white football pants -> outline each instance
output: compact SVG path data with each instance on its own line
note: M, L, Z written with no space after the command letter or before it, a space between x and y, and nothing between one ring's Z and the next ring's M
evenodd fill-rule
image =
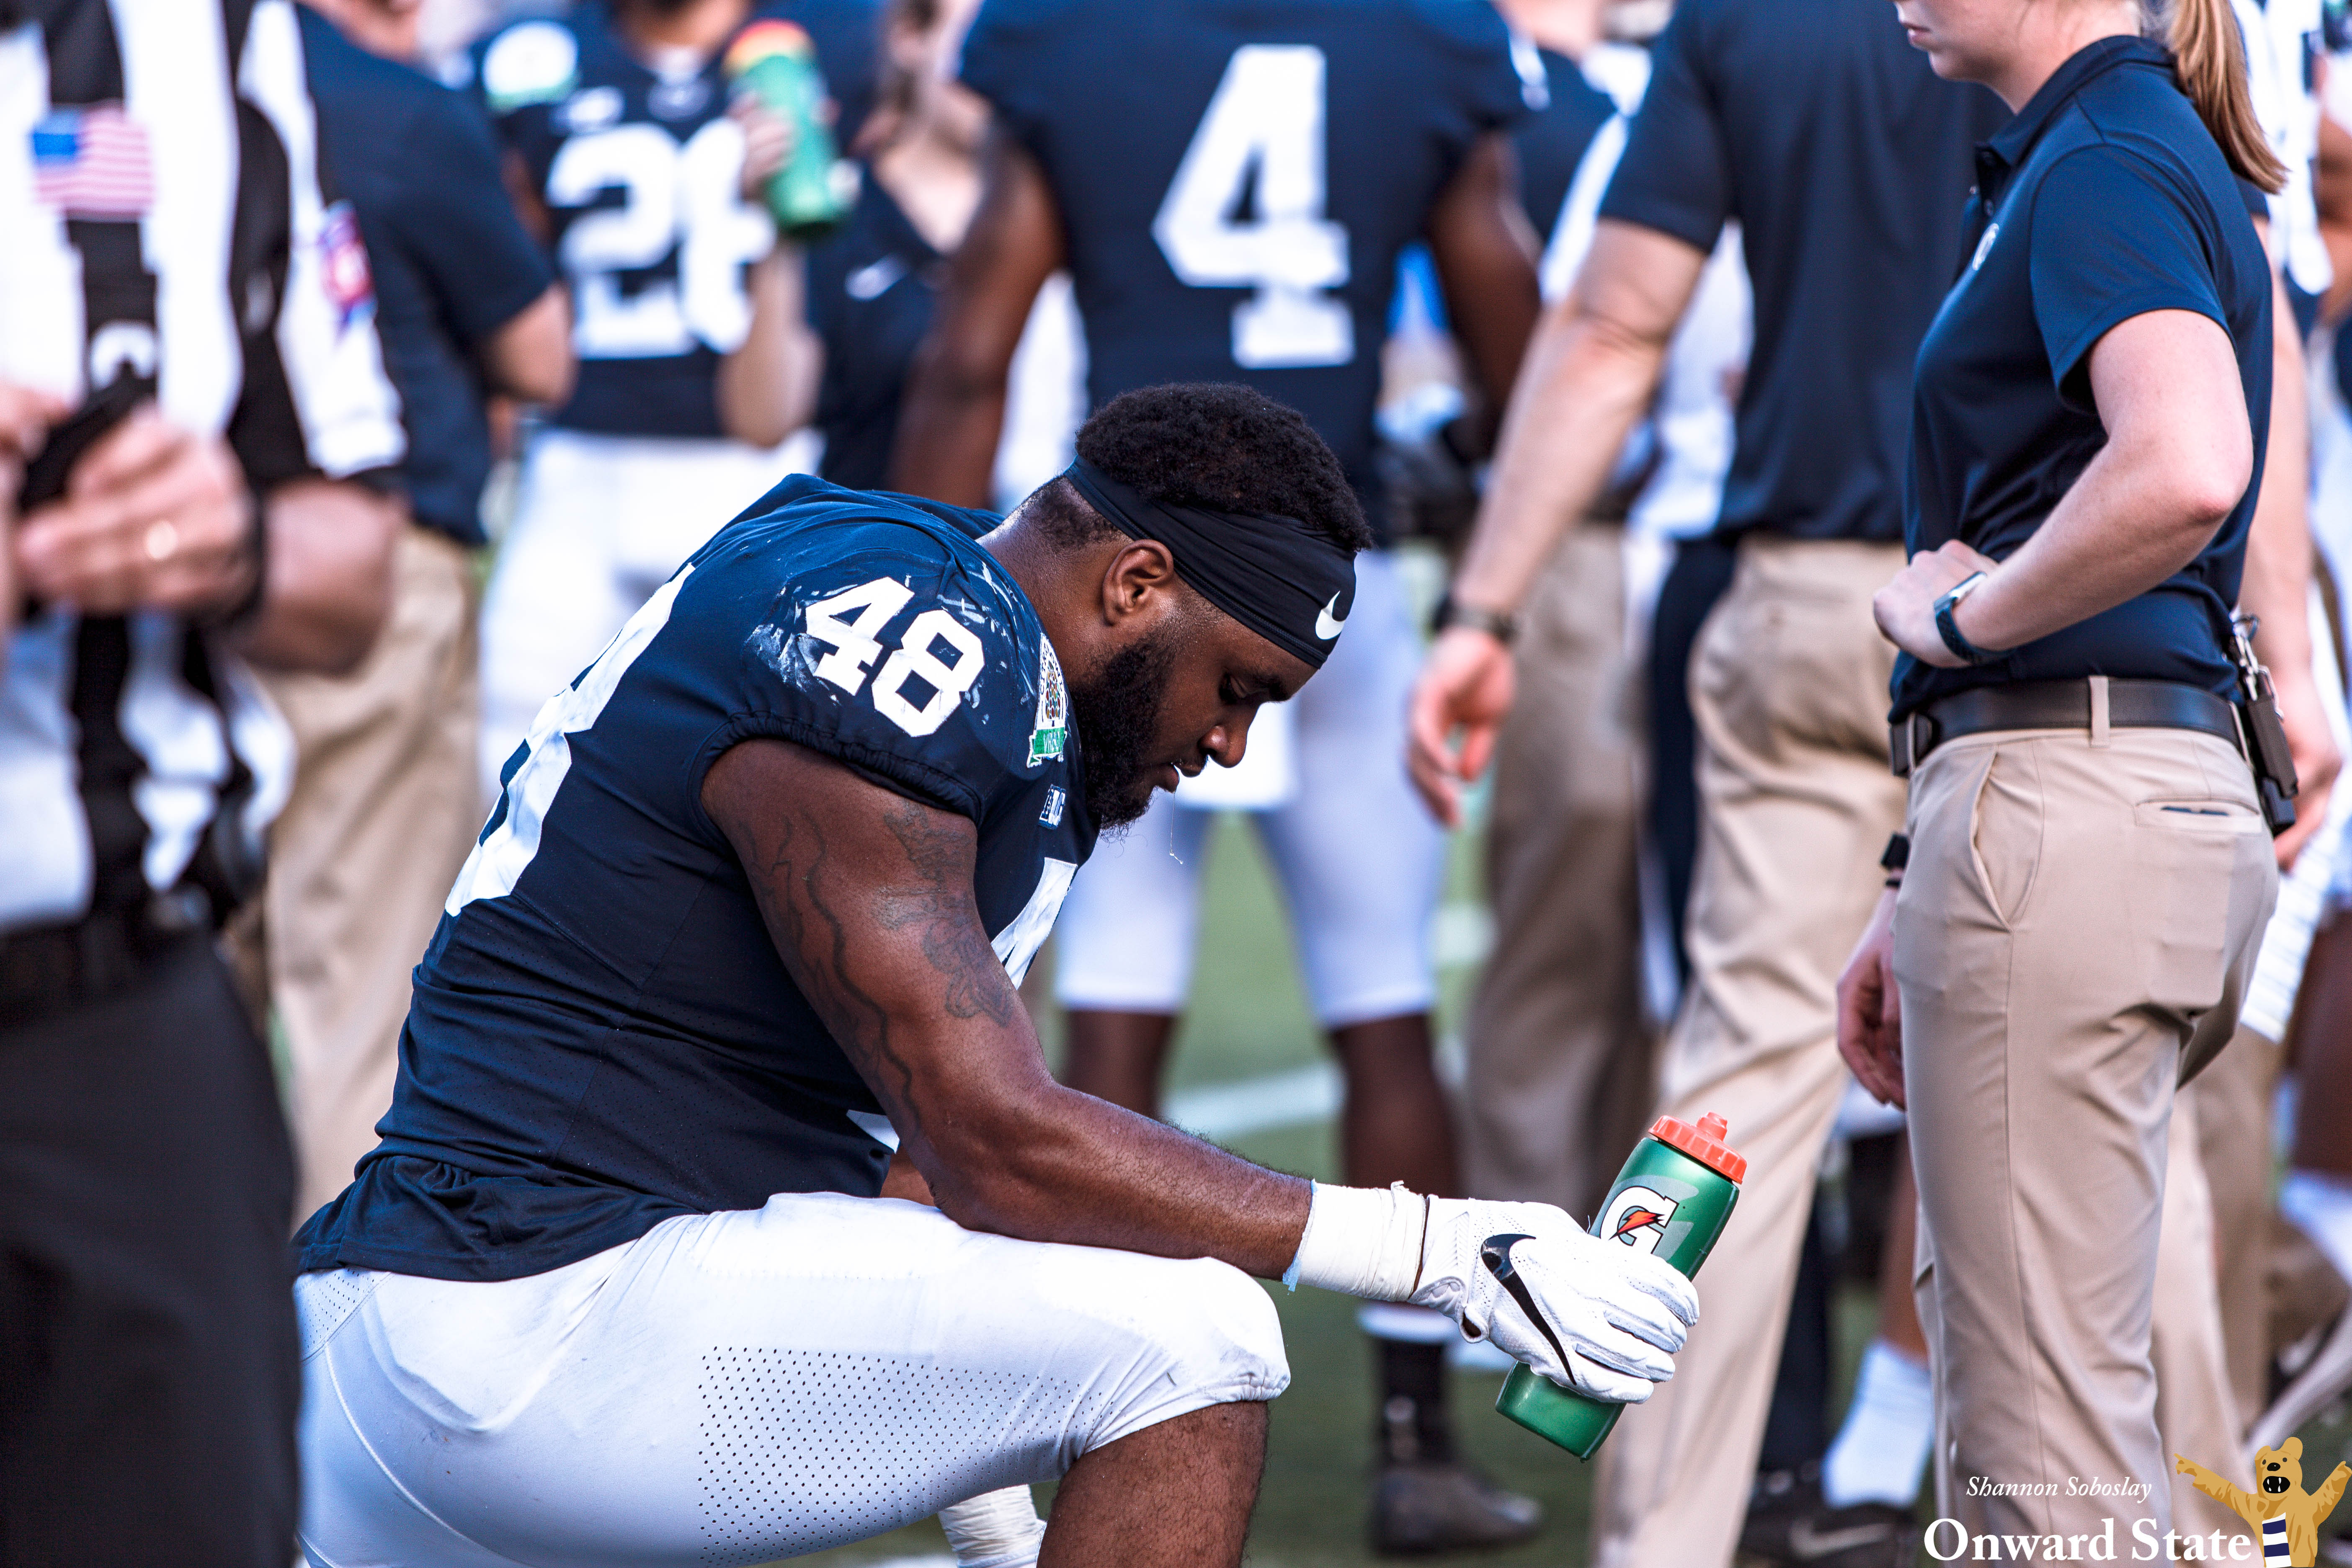
M1208 1405L1273 1399L1289 1382L1276 1316L1265 1288L1224 1264L1009 1239L964 1230L932 1208L824 1194L777 1195L763 1209L671 1218L634 1242L543 1275L499 1283L455 1282L359 1269L305 1275L295 1285L304 1331L302 1548L317 1568L612 1568L761 1563L880 1534L984 1491L1058 1478L1085 1452Z

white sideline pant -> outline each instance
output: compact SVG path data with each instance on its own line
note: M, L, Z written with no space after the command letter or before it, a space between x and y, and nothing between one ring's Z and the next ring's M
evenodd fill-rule
M1286 805L1248 813L1282 885L1311 1007L1320 1026L1328 1029L1428 1010L1437 994L1430 931L1444 876L1444 836L1413 792L1405 771L1406 708L1423 652L1393 556L1369 551L1356 558L1357 591L1345 632L1326 666L1295 700L1297 788ZM1068 1008L1179 1014L1189 992L1200 916L1200 881L1213 814L1159 794L1149 812L1120 837L1106 837L1074 879L1057 925L1056 998Z
M575 678L654 592L714 532L791 470L791 447L768 451L730 440L603 436L551 428L539 432L525 458L514 521L504 536L481 610L482 771L486 803L499 795L499 773L547 699Z
M303 1323L302 1547L315 1568L613 1568L761 1563L879 1534L991 1489L1059 1478L1082 1453L1211 1404L1273 1399L1289 1382L1275 1308L1262 1287L1231 1267L970 1233L924 1205L823 1194L777 1195L760 1210L677 1217L631 1243L547 1274L500 1283L455 1282L358 1269L302 1276L295 1287Z

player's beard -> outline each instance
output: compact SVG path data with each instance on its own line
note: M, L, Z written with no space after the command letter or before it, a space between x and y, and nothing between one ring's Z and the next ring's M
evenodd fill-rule
M1150 805L1157 765L1146 760L1156 741L1169 673L1174 662L1173 638L1162 633L1143 637L1109 657L1088 684L1072 683L1070 696L1085 774L1084 795L1087 812L1098 830L1118 829L1140 817Z

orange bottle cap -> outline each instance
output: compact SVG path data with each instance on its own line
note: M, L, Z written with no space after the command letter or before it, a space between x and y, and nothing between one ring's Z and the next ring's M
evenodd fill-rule
M762 59L779 54L812 61L814 58L814 45L805 30L796 24L776 18L767 18L754 22L739 34L726 54L724 68L729 75L740 75Z
M1727 1147L1727 1124L1722 1117L1711 1112L1704 1115L1696 1128L1672 1117L1660 1117L1650 1131L1650 1135L1706 1165L1737 1184L1744 1182L1748 1165L1746 1158Z

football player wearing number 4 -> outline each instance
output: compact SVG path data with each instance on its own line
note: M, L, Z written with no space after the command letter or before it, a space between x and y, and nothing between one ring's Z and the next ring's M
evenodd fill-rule
M781 243L759 192L790 151L782 122L748 103L732 103L720 65L728 45L756 15L752 0L616 0L509 26L479 47L476 86L498 126L524 221L551 247L572 296L579 369L575 389L527 453L519 505L482 608L482 763L488 795L541 701L577 673L713 528L773 483L784 467L772 448L808 420L820 361L803 316L799 247ZM877 22L870 0L804 0L758 11L789 17L808 28L829 81L861 87L870 71Z
M1264 1456L1265 1406L1288 1382L1274 1308L1249 1273L1430 1309L1567 1384L1617 1401L1645 1398L1698 1313L1690 1284L1655 1258L1589 1237L1558 1208L1310 1184L1054 1082L1015 988L1099 829L1130 821L1183 773L1239 762L1259 707L1307 686L1338 641L1320 612L1349 594L1367 529L1336 460L1297 415L1243 387L1171 386L1118 398L1080 429L1076 462L1006 519L792 478L709 542L543 711L417 973L394 1105L352 1185L298 1236L305 1354L303 1543L313 1563L656 1565L768 1561L866 1537L1009 1485L1062 1479L1039 1563L1123 1568L1237 1564ZM1478 1258L1498 1243L1517 1266L1509 1291Z
M987 0L963 47L962 77L996 111L982 206L951 269L901 418L892 488L971 505L985 499L1012 350L1041 284L1066 264L1084 321L1094 403L1133 388L1189 380L1243 382L1300 410L1334 451L1370 515L1381 518L1372 459L1381 354L1399 251L1418 237L1429 241L1458 339L1491 409L1502 406L1538 309L1534 238L1516 197L1507 131L1545 95L1533 48L1518 51L1490 6L1456 0L1174 0L1142 8L1061 0ZM1326 673L1296 706L1295 779L1286 799L1255 799L1252 817L1283 884L1313 1009L1346 1074L1342 1165L1350 1182L1459 1191L1449 1109L1432 1067L1428 1012L1436 993L1428 935L1441 881L1443 842L1395 762L1420 645L1391 558L1377 549L1359 562L1354 591L1322 608L1350 630ZM1059 961L1071 1085L1149 1114L1189 980L1207 814L1179 798L1161 804L1077 879ZM1363 1314L1379 1349L1374 1543L1403 1552L1505 1542L1533 1532L1536 1505L1495 1489L1456 1460L1444 1404L1444 1321L1384 1307Z

